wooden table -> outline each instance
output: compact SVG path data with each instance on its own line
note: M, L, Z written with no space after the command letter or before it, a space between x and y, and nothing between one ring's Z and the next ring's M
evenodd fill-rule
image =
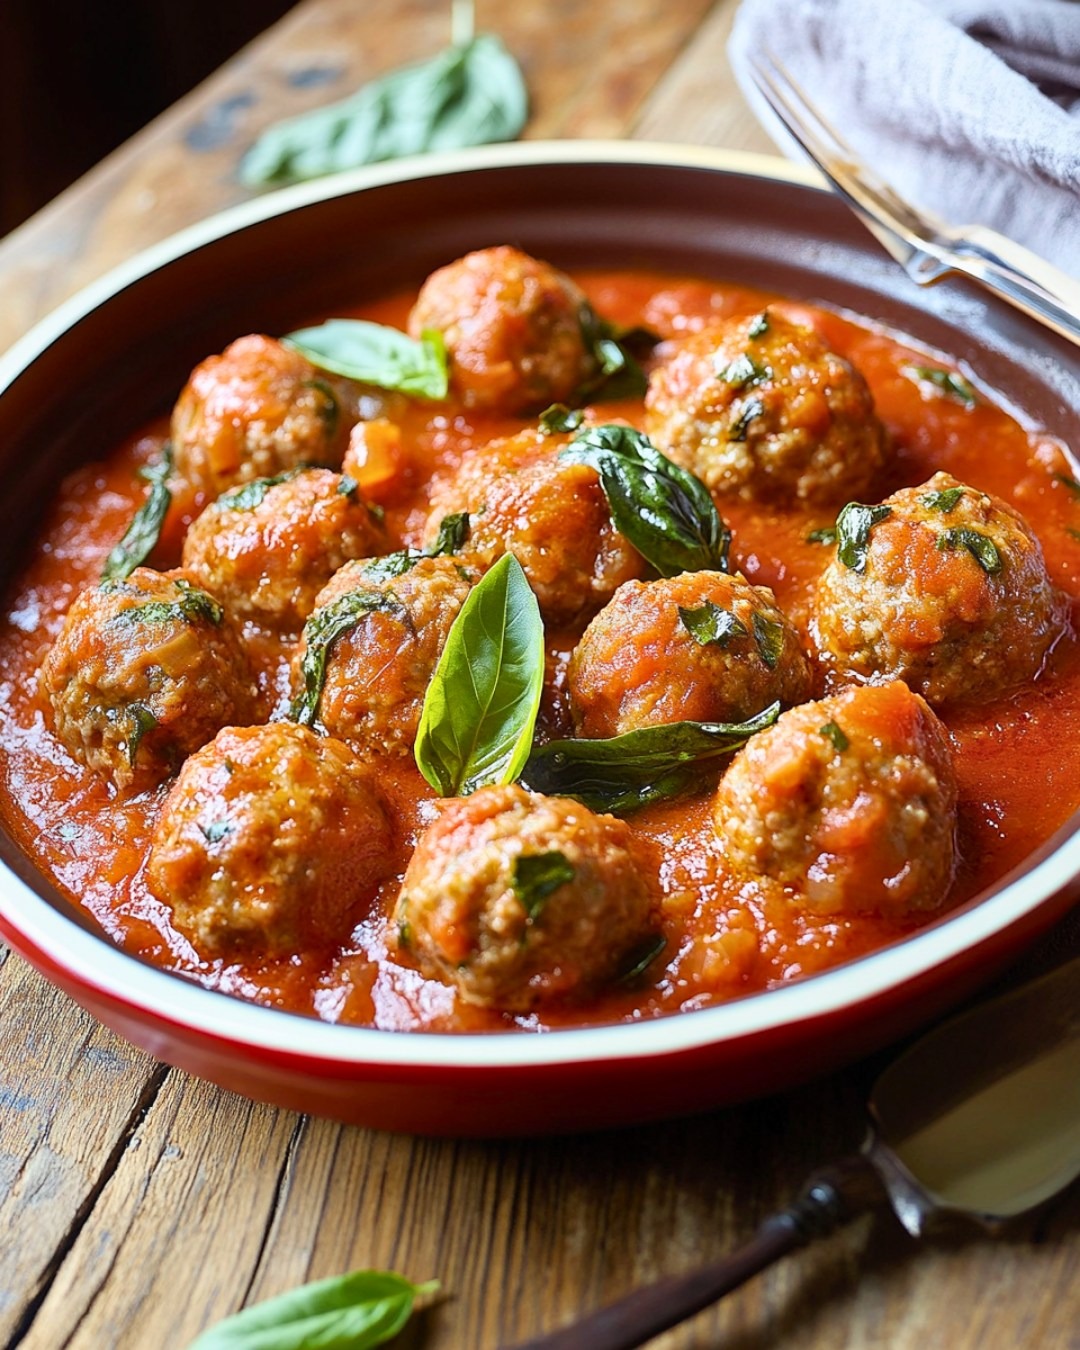
M244 1305L304 1281L366 1266L441 1279L447 1297L416 1320L399 1344L431 1350L482 1350L553 1327L641 1282L721 1254L794 1191L809 1170L859 1142L867 1064L781 1097L696 1119L600 1136L508 1143L432 1142L364 1131L257 1105L156 1063L101 1028L16 958L0 949L0 1338L29 1350L181 1350L202 1328ZM342 95L382 69L432 53L449 38L445 0L306 0L287 18L0 245L0 349L68 294L130 253L246 195L234 178L238 157L259 129L281 116ZM888 1217L868 1221L784 1263L712 1311L655 1343L670 1350L789 1348L878 1350L1058 1350L1080 1346L1080 1195L1075 1191L1009 1243L959 1238L918 1247ZM724 50L735 0L624 0L604 6L557 0L506 5L479 0L479 26L496 28L523 63L533 100L529 137L621 136L771 150L731 81ZM1076 922L1058 941L1080 946Z

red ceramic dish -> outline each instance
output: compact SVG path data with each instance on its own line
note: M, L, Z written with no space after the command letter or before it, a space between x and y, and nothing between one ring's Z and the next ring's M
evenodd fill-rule
M569 268L636 266L733 278L793 296L851 308L969 364L1024 416L1067 443L1080 445L1080 388L1075 349L961 285L919 293L837 203L790 166L726 154L579 143L499 148L362 173L276 195L210 221L144 255L71 302L30 334L0 364L0 452L6 473L0 537L5 577L16 569L38 506L64 469L96 455L169 402L196 361L243 331L286 331L300 317L328 309L342 293L360 298L416 283L433 267L478 245L509 240ZM646 1120L764 1092L832 1067L912 1027L970 991L1066 909L1080 889L1080 819L1074 819L1019 870L986 894L897 945L814 978L714 1008L648 1022L527 1036L401 1034L338 1026L237 1001L146 965L114 947L43 878L9 838L0 835L0 934L103 1021L162 1058L255 1097L367 1124L435 1133L527 1133Z

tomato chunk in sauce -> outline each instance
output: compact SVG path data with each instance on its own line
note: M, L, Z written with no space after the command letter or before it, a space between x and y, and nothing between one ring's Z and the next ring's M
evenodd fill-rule
M251 586L229 619L243 647L242 724L284 722L296 689L301 624L319 604L355 592L360 560L405 548L433 550L435 505L458 510L487 478L501 477L464 568L435 557L416 574L428 598L373 614L383 681L370 692L346 668L325 704L364 724L342 759L358 783L344 809L365 821L363 900L337 938L290 945L292 932L321 931L309 915L286 914L264 948L196 945L150 877L192 872L147 861L179 765L162 750L150 778L122 774L120 786L73 754L57 731L57 707L87 674L88 661L39 677L77 595L97 585L104 561L146 495L139 469L159 460L171 429L157 421L60 484L31 554L9 592L0 629L0 814L29 857L122 948L214 989L326 1020L393 1030L520 1030L627 1021L692 1010L812 974L881 947L972 898L1009 871L1080 808L1080 486L1070 450L1011 417L976 377L866 320L719 282L641 272L585 272L554 285L525 266L508 277L499 329L483 328L485 291L459 340L461 395L437 402L307 380L296 359L275 357L274 379L303 389L300 413L281 414L250 475L233 473L243 454L234 407L184 408L189 476L176 490L149 566L186 575L230 610L230 586ZM470 805L441 806L409 753L421 699L447 630L472 585L503 548L531 554L546 624L547 670L538 737L610 736L657 719L715 718L725 705L685 681L736 687L740 719L774 698L804 706L768 736L788 745L790 770L771 760L757 780L748 758L716 794L726 760L703 766L696 789L582 830L559 852L560 830L578 829L573 803L544 810L544 857L555 869L531 882L536 903L514 928L488 878L484 967L454 981L469 944L430 845L416 846L434 822L463 857L480 829L512 871L515 821L529 815L525 793L504 787ZM579 467L536 470L538 404L588 386L588 359L575 320L580 293L614 329L648 328L662 340L645 359L650 395L587 403L587 421L637 426L707 484L732 535L729 578L661 582L611 528L597 484ZM545 965L544 988L573 994L524 1000L512 984L541 904L565 877L578 874L557 912L573 951ZM1045 595L977 621L989 577L1010 566L1023 529L1045 556ZM788 644L775 677L744 680L725 666L724 631L762 623ZM988 665L984 691L938 615L942 605L963 609L988 652L1008 648L1013 624L1030 670ZM268 472L279 480L206 549L188 528L227 481L234 487ZM585 884L599 856L617 879L625 960L597 960L581 917L604 900L604 878ZM896 503L862 534L870 570L837 563L836 515L848 500ZM815 816L814 863L777 841L816 773L840 804ZM871 580L889 565L926 577L926 609L883 616ZM415 852L413 905L427 904L440 970L418 963L400 893ZM301 539L270 575L251 562L258 509ZM932 747L876 791L874 752L896 735ZM888 813L907 810L926 762L939 774L926 801L957 820L956 832ZM287 898L289 874L261 817L265 856L234 861L254 895L261 865ZM410 293L346 312L406 331L416 296ZM656 618L668 590L671 610L709 623L730 607L729 629L688 642L676 617ZM929 700L875 693L845 731L854 688L902 679ZM330 831L344 818L319 778L295 793ZM292 489L306 465L297 423L321 436L318 478ZM276 764L293 762L311 734L274 733ZM234 803L242 789L212 769L196 789ZM938 861L913 880L902 858L928 839ZM445 319L451 294L426 296L418 331ZM883 877L897 903L858 902L862 881ZM244 769L258 794L257 734L243 733ZM840 593L841 620L817 623L817 595ZM804 457L825 426L843 438L821 458ZM347 858L323 889L339 905ZM569 543L536 542L550 516ZM640 950L646 959L624 979L612 975ZM592 553L579 546L589 531L607 532ZM937 642L931 663L907 655ZM219 904L214 933L233 931ZM292 576L290 558L307 558L305 576ZM1022 572L1029 598L1043 574ZM124 623L122 598L107 622Z

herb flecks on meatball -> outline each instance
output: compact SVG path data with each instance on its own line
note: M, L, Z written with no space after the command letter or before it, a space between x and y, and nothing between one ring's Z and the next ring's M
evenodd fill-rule
M82 592L71 607L62 630L43 663L39 684L52 709L57 736L76 758L123 789L152 788L178 770L184 758L210 740L223 725L254 719L255 687L242 650L218 602L181 571L165 574L137 567L125 581L108 581Z
M788 705L804 701L811 692L810 667L797 635L767 588L753 586L741 576L701 570L655 581L625 583L587 627L570 660L568 674L570 706L578 734L591 738L611 737L648 726L681 721L742 722L777 701Z
M557 626L590 614L607 601L620 584L644 573L644 560L612 523L610 510L595 469L559 458L570 438L565 435L547 436L533 429L474 449L434 492L424 541L433 544L443 518L462 511L469 513L469 534L460 555L483 573L507 552L513 553L521 564L547 623Z
M864 493L874 480L886 457L886 435L875 414L872 397L863 377L812 330L793 323L771 309L758 314L715 323L671 344L670 352L651 374L646 402L648 432L666 454L698 475L715 493L751 499L834 504Z
M407 871L395 914L399 944L414 957L424 974L452 985L466 1002L516 1012L585 995L624 975L656 933L653 890L627 825L609 816L599 816L570 800L530 794L517 787L491 787L449 804L420 840Z
M425 282L408 320L409 333L418 338L427 330L439 331L446 343L452 392L466 408L510 415L539 411L553 403L571 401L576 390L595 373L595 363L581 327L585 296L569 278L551 266L507 245L476 251L434 272Z
M935 706L993 698L1034 678L1064 627L1064 607L1048 576L1041 547L1020 515L1004 502L940 472L921 486L900 490L875 509L849 506L841 516L837 552L820 579L815 598L812 630L826 666L845 676L902 678Z
M736 756L717 789L713 816L726 864L737 877L773 881L789 888L796 901L814 913L845 916L868 912L899 918L940 908L945 899L954 871L957 790L947 732L924 701L899 681L886 685L851 688L835 696L790 710L772 727L756 735Z
M186 762L164 805L152 842L147 873L150 891L171 908L174 925L204 957L227 959L246 954L278 958L347 941L354 923L390 868L390 826L370 769L343 743L288 722L248 728L227 728Z
M378 553L385 544L385 535L378 517L365 501L355 481L324 469L289 470L273 478L255 480L224 494L206 508L189 528L183 547L183 566L224 603L231 615L286 629L299 628L314 608L317 594L346 562Z
M213 499L232 486L305 465L320 465L340 469L350 429L334 379L317 370L304 356L272 338L251 334L232 343L220 356L211 356L194 369L173 411L171 434L177 472L187 482Z

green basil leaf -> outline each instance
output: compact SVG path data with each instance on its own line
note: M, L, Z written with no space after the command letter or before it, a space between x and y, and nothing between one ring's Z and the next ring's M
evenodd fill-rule
M331 319L320 325L288 333L281 341L304 355L313 365L362 383L432 400L445 399L448 389L448 368L445 347L441 335L433 330L425 332L419 342L397 329L365 320Z
M733 612L726 610L710 601L706 601L702 606L695 608L678 607L679 616L684 626L699 645L704 646L716 644L725 649L732 638L747 635L747 630Z
M120 540L108 554L101 576L102 580L122 580L144 562L158 542L162 526L173 496L167 485L174 463L171 445L167 444L163 448L161 460L140 470L140 476L150 483L150 492Z
M584 302L578 313L584 344L591 354L598 373L575 392L575 402L579 404L597 400L642 397L647 389L647 378L639 361L659 340L659 336L643 328L620 329L598 316L588 302Z
M573 881L575 874L575 868L561 851L553 850L541 854L529 855L518 855L514 862L511 881L512 889L526 911L530 923L535 922L547 898L563 885Z
M276 475L258 478L226 492L217 498L213 504L214 510L224 510L245 511L252 510L260 505L271 488L280 484L291 480L305 470L301 466L283 471Z
M818 543L828 545L832 545L836 543L837 539L837 530L835 526L823 527L812 530L806 535L806 543Z
M764 413L764 403L756 397L744 401L738 416L731 426L727 434L727 441L741 443L746 441L749 431L750 424Z
M938 537L937 544L938 550L965 549L973 556L985 573L992 575L1001 571L1003 563L1000 553L992 539L973 529L966 527L955 527L945 531Z
M942 369L923 366L909 366L904 368L904 373L919 382L929 384L946 396L962 404L967 408L973 408L979 403L979 398L971 384L959 374Z
M529 754L541 695L545 665L544 632L537 601L515 556L506 553L470 592L453 624L425 698L415 749L416 762L425 779L442 796L467 795L483 786L514 782Z
M594 810L621 813L688 791L702 782L701 765L735 751L753 735L774 723L779 715L780 703L775 703L756 716L740 724L681 722L642 728L609 739L575 739L555 741L533 750L522 774L522 784L535 792L572 797Z
M849 569L860 573L865 570L868 554L870 534L872 527L892 515L892 508L884 505L870 506L852 502L847 504L840 512L836 524L839 560Z
M403 1328L413 1310L416 1296L431 1294L440 1288L435 1280L418 1286L392 1272L364 1270L308 1284L252 1306L218 1323L193 1341L188 1350L366 1350L386 1343Z
M755 611L752 620L754 639L763 662L769 670L774 670L778 664L783 651L785 636L783 624Z
M961 486L947 489L932 491L923 495L920 499L922 503L927 509L946 514L950 513L958 503L963 495L964 490Z
M456 512L443 517L440 523L435 543L427 553L429 557L452 555L458 553L469 537L470 527L470 517L468 512Z
M245 155L240 167L240 180L248 187L297 182L354 167L421 153L517 139L526 122L529 100L519 65L496 35L482 33L427 60L395 70L367 84L357 94L334 104L271 125Z
M831 742L835 750L841 753L848 749L850 742L847 736L835 721L830 720L819 728L819 732Z
M773 373L769 366L758 363L746 354L741 354L729 364L717 372L720 380L736 389L750 388L771 378Z
M1067 527L1066 532L1072 539L1080 541L1080 530L1072 527Z
M759 315L755 317L748 330L748 336L751 338L757 338L766 334L769 329L769 319L767 310L763 310Z
M1070 475L1056 471L1052 476L1054 480L1060 483L1070 492L1074 495L1080 497L1080 481Z
M144 736L158 725L158 720L150 709L141 704L136 703L129 706L128 710L130 726L126 748L129 767L134 769L139 746Z
M363 572L366 578L379 581L402 575L410 570L423 559L455 554L468 539L470 527L470 516L466 511L448 515L441 520L435 544L429 550L404 549L363 563Z
M407 611L392 593L358 589L342 594L314 611L307 621L303 631L304 651L300 667L304 688L291 705L288 719L310 727L316 721L326 674L326 664L334 644L357 625L366 615L378 611L392 613L408 621Z
M178 601L152 601L122 610L108 621L115 624L184 622L195 623L203 620L217 626L221 624L224 614L223 607L207 593L183 578L177 578L175 584L182 593Z
M665 949L667 945L667 939L661 935L647 943L634 954L631 966L616 978L615 984L626 985L635 982Z
M615 527L663 577L705 569L726 571L731 536L703 482L667 458L643 434L630 427L610 424L581 429L559 458L588 465L598 472Z
M579 429L584 420L584 413L580 410L572 410L562 403L555 403L540 414L539 427L541 434L548 436L573 432Z

